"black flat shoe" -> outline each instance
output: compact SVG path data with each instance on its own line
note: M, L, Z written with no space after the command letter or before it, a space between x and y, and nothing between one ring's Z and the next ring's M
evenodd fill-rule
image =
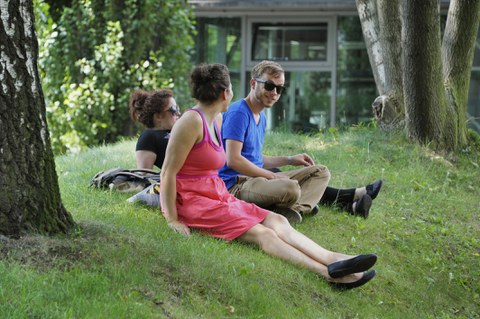
M382 186L382 180L378 180L373 183L366 186L366 190L368 195L370 196L372 200L376 198Z
M367 218L369 215L369 211L371 207L372 203L372 199L368 194L364 194L360 199L355 201L352 203L351 214L363 217L363 218Z
M352 274L357 273L368 270L375 264L377 259L377 255L373 254L363 254L352 258L332 263L332 264L328 265L328 273L331 278L337 278Z
M347 290L362 286L363 285L370 281L377 274L376 270L370 270L364 272L362 278L354 282L348 283L343 283L329 282L330 285L334 288L340 290Z

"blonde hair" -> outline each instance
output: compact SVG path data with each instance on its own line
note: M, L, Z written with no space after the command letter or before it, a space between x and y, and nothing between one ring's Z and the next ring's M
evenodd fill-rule
M284 71L280 64L276 62L267 60L264 60L253 67L251 74L252 79L255 79L261 77L265 72L269 75L273 75L275 77L279 75L284 74Z

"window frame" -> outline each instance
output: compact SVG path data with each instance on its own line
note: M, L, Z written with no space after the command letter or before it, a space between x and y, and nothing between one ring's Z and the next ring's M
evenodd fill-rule
M335 17L300 17L274 16L269 18L261 17L248 17L246 22L247 26L246 40L247 68L251 68L261 60L253 60L252 58L254 24L259 23L271 24L272 23L295 23L299 25L311 23L327 23L327 45L326 60L322 61L318 60L314 61L307 61L303 60L299 61L277 60L285 70L294 71L316 70L321 71L331 71L336 65L335 47L336 45L336 22Z

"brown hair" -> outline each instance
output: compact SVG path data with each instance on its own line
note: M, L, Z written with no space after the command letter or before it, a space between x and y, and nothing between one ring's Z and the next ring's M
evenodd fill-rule
M265 60L253 66L253 68L251 74L252 79L255 79L260 77L265 73L272 75L275 77L281 74L284 74L284 71L280 64L277 63L273 61Z
M190 76L191 92L191 96L197 100L206 104L210 104L217 100L224 90L229 88L230 82L229 70L224 64L199 64L193 71Z
M153 128L154 126L153 118L154 114L163 112L167 108L169 103L169 99L174 96L172 90L164 89L148 92L140 89L133 92L130 97L129 106L130 117L135 121L139 122L148 128Z

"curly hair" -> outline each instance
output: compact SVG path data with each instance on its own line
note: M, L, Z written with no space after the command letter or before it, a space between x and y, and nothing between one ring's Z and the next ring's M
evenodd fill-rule
M165 111L169 104L169 99L174 97L172 90L165 89L157 90L152 92L148 92L140 89L133 92L130 97L129 106L130 117L131 117L133 121L139 122L148 128L154 128L154 123L153 118L154 114L159 113Z
M191 96L202 103L210 104L217 100L223 91L229 88L230 82L229 70L224 64L199 64L193 71L190 76L191 92Z

